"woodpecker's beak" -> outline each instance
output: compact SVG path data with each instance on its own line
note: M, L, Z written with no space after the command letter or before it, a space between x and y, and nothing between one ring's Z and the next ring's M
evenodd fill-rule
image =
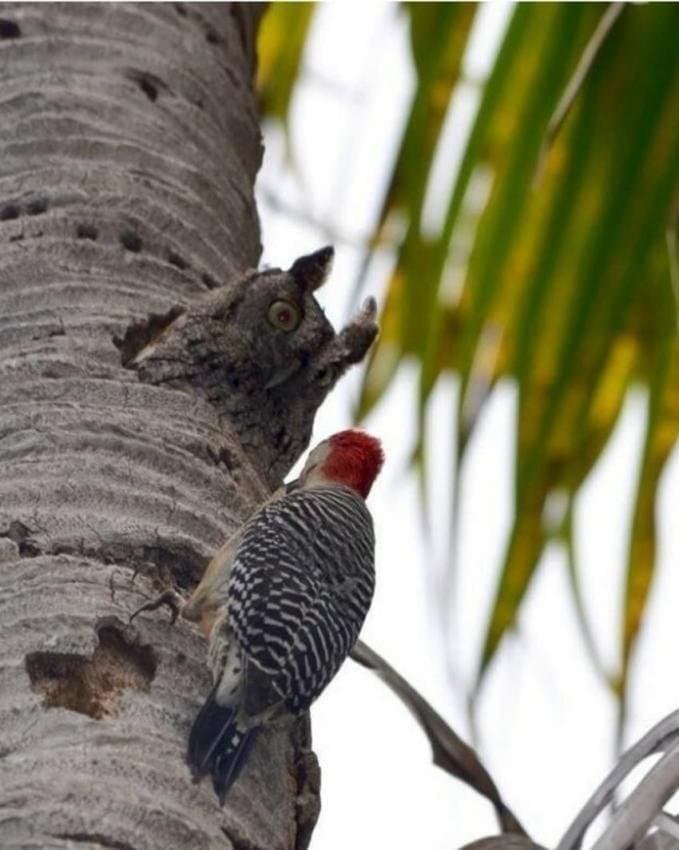
M303 482L301 478L298 478L284 485L286 494L293 492L301 488Z

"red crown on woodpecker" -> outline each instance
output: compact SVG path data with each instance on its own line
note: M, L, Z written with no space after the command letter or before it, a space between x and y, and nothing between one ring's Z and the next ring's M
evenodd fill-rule
M384 456L380 441L376 438L360 430L349 429L332 435L327 441L330 451L323 465L323 474L329 478L351 487L366 498L383 464Z

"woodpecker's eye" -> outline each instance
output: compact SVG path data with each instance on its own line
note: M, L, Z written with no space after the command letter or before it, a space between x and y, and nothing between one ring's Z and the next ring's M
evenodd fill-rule
M322 367L316 371L315 375L315 379L318 385L322 387L326 386L332 382L334 375L334 370L330 367Z
M267 316L269 322L272 326L285 332L290 332L294 330L299 326L301 318L300 309L293 303L288 301L280 300L272 303L269 308Z

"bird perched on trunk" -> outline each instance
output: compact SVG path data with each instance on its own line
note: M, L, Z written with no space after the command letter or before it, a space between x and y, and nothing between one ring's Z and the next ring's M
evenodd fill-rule
M359 430L345 430L330 437L312 450L298 479L276 492L215 555L196 590L181 610L182 616L199 622L209 641L208 662L215 683L190 732L187 761L196 780L210 773L221 804L240 771L260 727L282 716L303 714L329 683L356 642L370 605L374 588L374 536L372 518L364 502L384 459L379 440Z

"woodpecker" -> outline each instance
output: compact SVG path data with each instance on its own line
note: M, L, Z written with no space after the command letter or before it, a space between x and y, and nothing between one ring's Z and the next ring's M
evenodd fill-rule
M215 555L196 590L181 610L182 617L199 622L209 642L208 663L215 684L193 724L189 737L187 761L196 782L209 773L221 805L245 762L259 728L278 719L305 712L332 679L356 642L370 605L374 589L374 535L372 519L365 500L384 460L379 440L359 430L345 430L326 439L311 452L298 479L277 491Z

